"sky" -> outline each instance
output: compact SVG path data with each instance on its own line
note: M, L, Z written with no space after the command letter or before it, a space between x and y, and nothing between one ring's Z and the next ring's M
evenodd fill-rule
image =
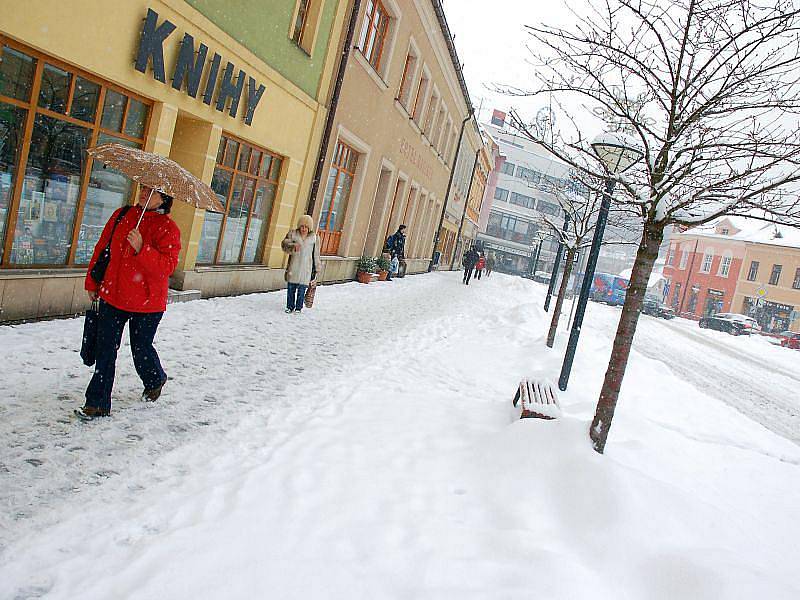
M546 98L531 98L511 97L500 94L491 89L493 84L512 85L521 88L529 88L533 80L534 67L530 63L532 57L528 45L531 39L524 26L534 24L568 25L574 18L563 0L556 0L546 3L527 0L494 0L490 3L480 0L443 0L445 11L463 69L473 104L480 110L479 121L488 122L493 108L506 111L511 107L515 108L530 121L538 110L548 104Z

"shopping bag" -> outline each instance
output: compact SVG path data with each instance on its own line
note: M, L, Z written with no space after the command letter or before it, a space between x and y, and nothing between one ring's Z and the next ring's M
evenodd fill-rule
M316 289L316 282L309 285L306 291L304 299L304 304L306 308L311 308L313 305Z
M85 316L82 341L80 353L81 358L86 366L93 366L96 360L96 355L99 321L99 304L96 299L86 312Z

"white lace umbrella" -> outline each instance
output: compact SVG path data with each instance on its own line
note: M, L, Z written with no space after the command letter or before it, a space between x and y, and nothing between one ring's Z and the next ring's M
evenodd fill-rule
M211 188L194 175L174 161L159 155L116 143L108 143L88 149L87 153L95 159L124 174L140 184L165 193L180 201L185 202L195 207L224 213L224 208Z

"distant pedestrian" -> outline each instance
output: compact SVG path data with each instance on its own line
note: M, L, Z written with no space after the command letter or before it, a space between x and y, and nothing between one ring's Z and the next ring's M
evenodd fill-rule
M391 263L390 273L387 280L391 280L392 277L397 275L400 269L400 263L405 261L405 257L404 252L406 236L405 235L406 225L401 224L395 233L386 238L385 249L390 255Z
M144 386L142 401L158 400L167 378L153 343L158 326L166 309L169 277L177 265L181 244L179 228L169 216L174 198L164 193L142 186L137 206L120 208L109 218L94 249L85 280L85 288L90 299L99 302L95 370L85 394L86 403L74 413L84 421L110 415L117 354L126 321L129 325L130 344L135 368ZM96 268L100 255L109 256L105 271L99 274Z
M464 269L463 284L468 285L474 269L479 257L478 252L474 248L470 248L464 255L462 262Z
M302 215L298 220L296 229L290 230L286 235L281 244L282 250L290 255L289 257L284 277L287 284L287 296L286 313L301 313L307 289L311 285L316 285L316 276L322 267L320 257L317 237L313 229L313 218L309 215Z
M475 266L475 279L480 280L484 269L486 265L485 257L482 252L481 252Z
M494 269L495 263L495 259L493 254L490 252L486 258L486 276L489 277Z

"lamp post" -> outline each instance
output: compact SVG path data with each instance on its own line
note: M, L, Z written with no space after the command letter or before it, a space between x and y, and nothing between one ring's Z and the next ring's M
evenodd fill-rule
M545 312L549 312L549 307L555 287L557 277L565 247L563 241L560 241L557 250L544 305ZM562 230L565 234L568 230L570 221L568 212L564 209L564 221Z
M535 240L538 240L538 244L537 248L533 262L531 272L532 277L535 282L536 273L538 269L538 264L543 243L546 238L549 237L546 231L540 229L533 236Z
M643 153L636 143L623 133L604 133L597 136L591 144L593 150L606 167L611 176L606 178L603 196L579 297L559 380L559 389L563 391L567 388L590 291L610 206L613 191L616 183L613 176L622 173L639 160Z

